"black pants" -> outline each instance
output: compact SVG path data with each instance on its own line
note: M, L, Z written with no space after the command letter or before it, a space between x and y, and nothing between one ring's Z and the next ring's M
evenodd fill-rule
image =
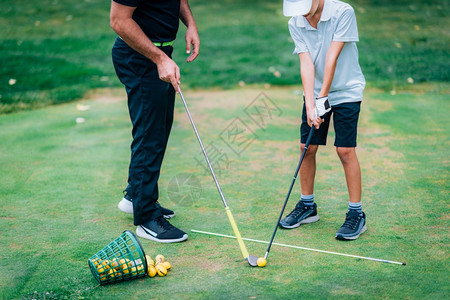
M132 132L131 157L127 191L133 200L134 220L134 225L139 225L151 220L162 216L161 209L155 205L159 195L158 190L158 182L160 171L173 121L175 92L171 84L160 80L156 64L134 50L118 37L112 49L112 55L114 67L119 80L124 84L127 93L129 113L133 127ZM173 50L172 46L160 47L170 58Z

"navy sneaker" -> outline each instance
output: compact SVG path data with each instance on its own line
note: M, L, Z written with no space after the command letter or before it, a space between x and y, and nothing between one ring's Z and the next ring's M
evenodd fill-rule
M118 207L120 210L126 213L133 214L133 206L131 197L126 192L125 194L121 201L119 202ZM175 216L175 212L171 210L163 207L157 202L156 201L156 206L161 208L162 209L163 217L167 219L169 219Z
M366 221L366 217L364 212L359 212L356 210L350 209L346 214L346 218L344 223L341 227L336 234L336 239L341 240L355 240L363 233L367 230Z
M152 220L138 226L137 225L136 234L140 237L162 243L170 243L181 242L187 240L188 236L186 233L172 225L168 221L162 217Z
M296 205L294 209L290 214L280 221L279 225L283 228L290 229L298 227L302 224L306 224L316 222L320 219L317 212L317 206L314 202L313 206L307 206L300 200Z

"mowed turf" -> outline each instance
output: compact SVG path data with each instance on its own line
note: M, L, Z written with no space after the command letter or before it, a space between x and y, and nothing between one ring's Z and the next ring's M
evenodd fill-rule
M321 218L319 222L292 230L279 230L275 242L403 262L408 266L402 266L273 246L266 268L251 268L243 260L236 240L191 233L191 229L233 234L215 186L206 168L202 154L181 103L177 97L175 121L160 181L160 202L177 213L172 223L188 232L190 237L186 243L164 245L140 239L145 250L152 257L163 253L173 266L167 277L147 278L101 287L94 281L86 260L126 230L134 230L132 218L116 209L126 183L129 158L130 124L122 90L99 91L78 102L0 116L0 194L1 259L0 294L2 299L56 299L65 298L104 299L195 298L240 299L307 298L341 298L444 299L449 297L449 185L448 181L449 155L448 86L440 85L438 94L436 86L420 86L429 93L405 93L393 95L375 90L367 90L363 104L359 130L358 150L363 176L363 208L367 215L368 231L354 242L335 241L334 234L344 220L348 200L342 168L335 153L331 132L329 146L319 149L316 188L315 192ZM243 236L249 238L269 240L299 157L298 130L300 112L299 87L272 88L255 87L225 91L185 90L185 95L225 194ZM246 242L250 255L263 256L267 245ZM286 209L291 210L300 195L298 182ZM79 117L85 118L84 124L74 122Z
M109 25L110 1L98 0L51 0L31 1L3 0L0 12L0 103L0 113L7 113L80 99L91 88L120 87L111 62L111 48L116 37ZM232 88L246 84L294 85L299 82L299 61L292 53L294 46L287 27L288 19L282 15L282 1L264 0L228 0L224 1L190 0L190 4L198 25L201 42L200 57L192 64L185 63L185 26L181 24L174 50L174 59L180 66L183 84L195 88ZM361 67L369 85L387 91L408 89L411 83L449 82L450 76L450 65L449 4L449 0L358 0L347 0L353 6L357 18L360 41L358 45Z

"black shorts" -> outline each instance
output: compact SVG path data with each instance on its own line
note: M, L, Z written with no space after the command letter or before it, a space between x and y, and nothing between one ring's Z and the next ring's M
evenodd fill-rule
M335 134L335 139L334 146L339 147L356 147L357 143L357 127L359 116L361 102L353 102L349 103L343 103L333 106L331 112L325 117L324 122L320 125L319 129L314 132L310 145L326 145L327 136L331 117L333 115L333 119ZM301 139L301 143L305 143L311 127L307 123L305 104L303 104L302 123L300 127Z

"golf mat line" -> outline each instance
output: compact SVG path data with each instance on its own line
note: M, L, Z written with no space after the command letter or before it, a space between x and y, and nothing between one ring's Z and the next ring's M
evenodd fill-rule
M406 263L402 262L393 261L382 259L367 257L360 256L330 251L316 249L298 246L288 245L289 244L284 244L273 242L274 245L285 247L305 250L323 253L343 256L357 258L374 261L386 263L402 265L406 266ZM229 238L236 239L236 236L222 234L203 231L191 229L192 232L216 236ZM269 244L269 242L260 240L245 238L241 238L244 240L258 243Z

